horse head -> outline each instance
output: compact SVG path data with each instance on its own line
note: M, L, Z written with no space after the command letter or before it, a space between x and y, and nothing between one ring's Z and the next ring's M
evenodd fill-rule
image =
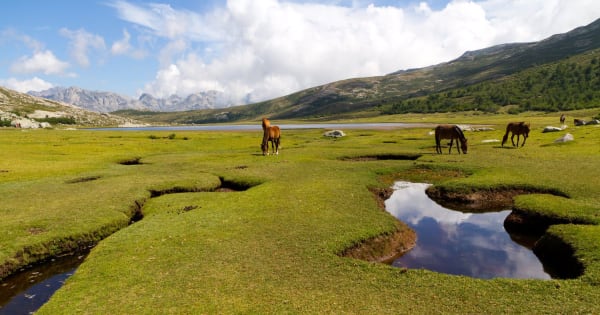
M269 154L268 151L268 142L269 138L267 134L267 131L265 131L265 136L264 136L260 146L263 154L264 156Z
M461 147L463 154L467 154L467 140L466 138L462 138L461 140L460 138Z

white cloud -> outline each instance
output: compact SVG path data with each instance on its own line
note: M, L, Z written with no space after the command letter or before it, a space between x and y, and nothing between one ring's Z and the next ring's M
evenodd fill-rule
M80 66L88 67L90 63L88 55L92 49L101 51L105 50L105 44L104 39L100 36L92 34L82 29L74 31L64 28L59 31L61 35L70 39L69 47L71 48L70 54Z
M60 60L49 50L40 51L34 52L33 56L23 56L11 66L11 71L15 73L23 73L25 74L42 72L47 75L66 75L66 70L70 67L68 63Z
M278 0L229 0L226 5L203 14L156 4L137 5L123 1L111 3L123 20L133 23L144 33L160 38L164 44L160 50L159 59L161 68L153 81L145 85L144 91L159 96L166 96L171 93L183 95L207 89L216 89L227 93L235 103L254 102L287 94L305 88L352 77L381 75L402 69L426 66L454 59L466 51L479 49L501 43L538 40L592 22L600 11L600 2L591 0L488 0L484 1L454 0L442 9L435 10L424 2L406 8L356 4L350 7L331 4L289 2Z
M136 49L130 44L131 36L127 30L123 30L123 38L117 41L115 41L111 47L111 53L114 55L128 55L136 59L141 59L146 56L146 52L141 49Z
M10 78L5 80L0 80L0 85L1 85L19 92L26 93L30 91L41 91L49 89L54 85L37 77L33 78L28 80L21 81L14 78Z
M123 30L123 39L122 39L118 41L114 42L111 48L111 52L115 55L119 55L126 54L130 52L132 48L130 44L130 40L131 36L127 30Z
M41 51L44 47L42 43L27 35L22 34L16 30L11 28L7 28L0 31L0 45L4 41L15 41L20 42L24 44L28 47L36 51Z

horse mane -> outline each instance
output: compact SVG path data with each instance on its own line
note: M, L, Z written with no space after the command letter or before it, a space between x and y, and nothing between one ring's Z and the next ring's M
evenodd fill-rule
M462 130L459 126L455 125L454 127L457 133L458 133L461 140L461 141L465 140L465 138L464 134Z
M265 117L263 117L262 120L262 126L263 130L266 130L269 126L270 128L270 121Z

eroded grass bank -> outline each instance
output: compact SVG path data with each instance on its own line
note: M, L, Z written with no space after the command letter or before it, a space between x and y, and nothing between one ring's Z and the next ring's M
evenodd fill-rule
M577 140L572 144L552 145L556 134L542 134L536 129L523 149L505 149L482 140L502 137L501 126L497 131L469 133L469 155L435 155L433 140L426 129L373 130L347 131L348 137L335 140L322 137L319 130L285 131L280 156L263 157L258 148L261 135L250 132L182 132L172 139L147 132L102 132L43 130L26 133L5 130L0 143L4 148L0 165L0 190L5 198L0 206L2 235L0 241L2 261L7 261L26 246L84 235L114 222L129 222L132 204L143 199L144 219L116 232L98 244L68 283L40 310L39 314L197 313L389 313L426 312L479 313L510 312L569 313L598 311L600 259L597 198L600 186L590 179L598 175L600 129L569 129ZM548 234L571 245L586 271L580 279L544 281L500 279L486 281L419 270L405 270L336 255L361 242L400 230L402 225L379 208L371 190L388 186L382 178L427 181L446 191L465 192L524 186L561 191L565 196L534 194L517 195L515 205L522 211L547 216L568 216L587 219L588 225L572 224L552 226ZM246 191L218 194L209 192L222 182L249 183ZM171 191L176 187L196 187L193 192ZM356 158L351 157L413 157L417 159ZM138 163L123 165L118 162L139 157ZM31 227L43 233L30 234ZM173 193L152 195L152 191Z

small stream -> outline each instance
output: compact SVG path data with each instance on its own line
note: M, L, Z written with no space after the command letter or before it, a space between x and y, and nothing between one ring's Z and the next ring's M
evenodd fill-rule
M402 182L395 182L393 195L385 202L386 210L400 220L408 224L417 234L417 242L414 248L392 262L392 266L419 269L426 269L442 273L487 279L499 277L505 278L548 279L552 278L538 258L531 249L537 238L536 236L510 235L505 231L503 224L506 217L510 214L511 210L480 213L469 213L447 209L436 203L427 196L425 191L429 184Z
M71 276L82 262L86 255L87 254L73 255L56 258L43 264L28 269L0 281L0 315L9 315L32 314L51 298L50 297L62 286L67 278Z

